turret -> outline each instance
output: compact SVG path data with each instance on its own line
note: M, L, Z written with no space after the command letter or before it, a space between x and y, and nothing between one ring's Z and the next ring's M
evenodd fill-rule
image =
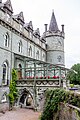
M58 26L54 12L53 10L52 14L49 26L49 30L47 30L47 24L45 24L45 28L44 37L46 41L47 45L47 62L57 65L64 66L64 25L62 25L62 30L60 31L58 27Z

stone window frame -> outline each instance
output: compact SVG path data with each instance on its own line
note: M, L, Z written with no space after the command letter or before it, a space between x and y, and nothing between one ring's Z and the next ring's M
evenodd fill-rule
M57 58L59 63L60 61L61 63L62 58L60 54Z
M43 52L43 56L42 57L44 61L45 59L45 54Z
M29 51L29 56L33 57L32 56L32 48L30 44Z
M8 32L7 32L3 35L4 37L4 45L5 47L9 47L9 45L10 37Z
M19 27L20 31L23 31L23 27L20 23Z
M31 31L29 31L29 36L31 40L33 37L33 35Z
M10 20L10 16L7 12L6 15L6 21L10 23L11 21Z
M18 52L21 53L22 53L22 43L21 39L18 43Z
M39 50L37 50L36 55L36 59L39 59Z
M7 59L5 62L4 60L2 67L3 67L3 71L1 72L3 72L2 77L2 84L4 85L8 85L8 77L9 65Z

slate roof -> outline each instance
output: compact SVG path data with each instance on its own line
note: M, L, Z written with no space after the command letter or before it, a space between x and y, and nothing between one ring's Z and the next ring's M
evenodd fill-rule
M52 13L50 24L49 27L49 31L50 31L54 32L55 30L55 32L59 30L58 27L56 19L54 14L54 10Z

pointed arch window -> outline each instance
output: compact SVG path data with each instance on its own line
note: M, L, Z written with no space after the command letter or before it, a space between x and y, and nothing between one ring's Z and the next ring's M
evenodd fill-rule
M30 45L29 50L29 56L32 56L32 47Z
M21 54L22 50L22 41L20 40L18 44L18 52L20 52Z
M60 55L57 57L59 63L60 61L61 63L62 57Z
M18 75L18 79L21 79L22 77L22 65L21 64L17 65L19 66Z
M4 45L5 47L9 47L9 40L10 38L8 32L4 35Z
M36 54L36 59L39 59L39 51L37 51Z
M8 64L9 63L5 62L3 64L3 70L2 83L4 84L8 84Z
M43 60L45 60L45 54L43 54L42 58L43 56Z

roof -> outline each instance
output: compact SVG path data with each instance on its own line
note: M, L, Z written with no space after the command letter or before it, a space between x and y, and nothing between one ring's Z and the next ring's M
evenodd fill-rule
M7 13L11 15L13 12L13 10L12 5L10 0L5 1L7 2L2 3L2 0L0 0L0 8L4 10L5 12L7 9Z
M55 30L55 32L58 31L59 31L56 19L54 14L54 10L52 13L50 24L49 27L49 31L50 31L54 32Z
M22 10L19 14L15 15L13 15L13 18L17 20L20 20L23 24L24 22L24 18Z

